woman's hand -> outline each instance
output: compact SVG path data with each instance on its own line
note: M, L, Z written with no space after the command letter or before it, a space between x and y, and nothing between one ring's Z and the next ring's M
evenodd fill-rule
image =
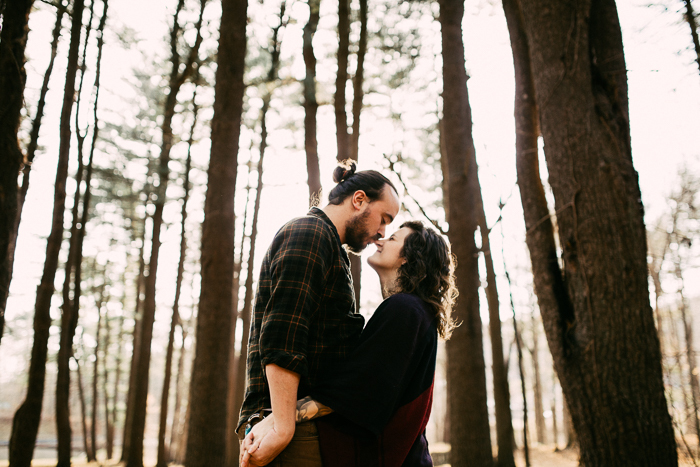
M293 435L293 430L290 434L287 430L281 430L275 423L274 416L271 414L262 421L256 424L244 440L241 447L241 467L265 466L269 463L288 445Z

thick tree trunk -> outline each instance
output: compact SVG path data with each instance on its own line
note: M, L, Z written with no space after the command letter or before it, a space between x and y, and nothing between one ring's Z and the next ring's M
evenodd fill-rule
M694 10L692 5L691 0L683 0L686 8L685 12L684 17L690 28L695 54L696 52L696 61L700 71L700 39L698 34L698 30L696 14Z
M24 163L22 165L22 182L17 197L17 212L13 229L10 234L8 249L9 275L7 280L8 288L12 278L14 258L21 216L29 185L31 167L38 147L38 140L50 79L57 54L58 44L62 28L62 20L66 9L60 1L57 10L51 45L51 53L49 63L45 72L35 115L30 133L30 140L27 147ZM2 337L4 324L4 313L7 296L2 294L2 286L0 286L0 341Z
M234 202L238 148L243 104L246 45L247 0L223 0L216 76L214 114L212 121L211 150L204 220L202 227L201 290L197 323L197 340L190 394L190 414L185 465L191 467L226 465L226 413L233 408L227 406L227 392L231 338L231 321L233 314L232 291L234 256L234 235L235 225Z
M541 189L535 157L518 152L518 173L536 290L548 342L579 440L582 466L677 466L676 444L664 395L659 344L649 300L646 261L647 246L637 174L633 167L630 147L626 71L617 11L613 0L598 0L570 3L547 0L521 0L523 20L529 46L532 72L523 66L515 73L518 80L531 75L539 106L539 114L545 145L550 184L554 194L559 239L563 249L563 272L559 267L549 214Z
M169 454L166 450L165 437L166 433L168 412L174 341L176 327L181 324L179 306L187 249L186 221L187 217L187 207L189 199L190 185L189 175L191 168L191 149L194 142L194 133L197 123L198 107L196 103L196 88L192 97L193 106L193 120L190 132L183 185L184 193L181 211L181 231L180 254L176 279L176 286L171 325L167 347L164 379L161 397L157 456L157 467L164 467L168 465Z
M303 30L303 53L306 70L304 81L304 99L305 117L304 121L305 135L305 148L308 174L309 200L310 206L319 204L321 193L320 173L316 132L317 124L316 118L318 107L316 96L316 60L313 48L313 38L317 28L320 16L320 0L308 0L310 12L308 21Z
M73 9L73 18L63 103L60 124L59 157L55 186L54 206L51 231L47 243L47 251L41 283L37 290L34 323L34 340L29 372L28 389L26 399L17 411L14 418L9 452L10 462L13 466L29 467L32 457L40 420L45 380L47 346L51 321L50 308L63 233L63 224L65 205L67 172L71 138L70 119L73 107L82 22L83 0L76 0ZM16 196L10 195L13 204L12 215L16 214ZM8 165L13 172L12 176L16 194L16 182L17 172ZM0 250L4 254L7 250L7 244L2 244ZM4 25L9 23L6 15ZM10 7L19 3L13 2Z
M478 252L474 237L478 222L477 201L476 196L478 185L475 151L471 132L472 124L468 95L461 22L464 14L464 4L459 0L440 0L440 20L442 28L443 58L443 93L444 135L447 160L449 191L449 234L453 252L457 259L456 282L460 295L454 310L455 318L462 323L454 332L447 344L448 359L447 380L452 415L450 421L451 464L458 465L489 466L493 464L487 403L485 368L478 291L480 282L478 270Z
M195 28L197 32L195 43L189 50L186 62L180 71L181 59L177 41L181 35L179 20L180 13L184 5L184 0L180 0L174 16L170 39L172 68L169 80L169 87L163 111L162 142L158 172L159 183L155 191L155 210L152 218L153 224L152 244L148 275L145 282L145 294L140 336L138 363L136 369L134 396L134 407L127 462L125 467L143 467L143 447L146 416L152 336L156 305L156 282L160 244L160 236L163 220L163 213L169 177L168 167L173 140L172 122L177 102L177 96L182 85L193 71L202 39L201 31L203 12L207 0L200 0L200 14Z
M14 229L18 211L18 194L17 179L23 159L17 136L20 123L26 77L25 64L25 49L28 30L27 26L29 13L34 0L16 0L6 4L3 13L3 23L0 35L0 89L4 89L0 96L0 131L0 164L3 168L0 178L0 340L2 339L4 328L5 310L12 273L12 258L15 253L10 251Z

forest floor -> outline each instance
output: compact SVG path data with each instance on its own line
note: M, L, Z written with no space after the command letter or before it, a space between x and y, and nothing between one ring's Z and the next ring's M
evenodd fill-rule
M576 450L571 450L555 451L553 445L535 445L530 448L530 463L532 467L574 467L578 466L578 454ZM82 456L72 459L72 467L120 467L124 465L114 460L93 462L87 463ZM32 462L32 467L55 467L57 460L48 458L46 459L37 459ZM516 451L516 466L525 466L523 450ZM684 467L689 467L695 465L681 454L679 457L679 466ZM144 464L149 467L155 465L155 459L150 459L146 458ZM8 467L8 460L0 460L0 467ZM436 467L450 467L448 463ZM171 464L171 467L183 467L176 464Z

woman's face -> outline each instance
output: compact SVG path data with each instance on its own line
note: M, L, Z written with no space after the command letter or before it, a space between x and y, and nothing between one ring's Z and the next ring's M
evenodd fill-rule
M390 237L376 241L377 251L367 259L369 265L378 272L383 271L396 270L407 261L400 255L404 244L404 240L412 231L409 227L404 227L394 232Z

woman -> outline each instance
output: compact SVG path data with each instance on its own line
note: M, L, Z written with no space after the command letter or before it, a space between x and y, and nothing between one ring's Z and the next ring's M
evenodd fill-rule
M403 224L400 229L388 238L377 242L377 250L368 260L368 264L377 272L385 299L364 328L359 344L341 368L331 374L306 398L297 402L297 423L317 418L321 454L324 465L329 467L352 466L432 466L425 431L431 408L438 335L447 339L453 327L451 309L456 293L453 277L453 262L448 244L438 233L419 222L411 221ZM242 444L243 466L259 448L261 453L265 450L264 436L275 425L272 414L254 427Z

